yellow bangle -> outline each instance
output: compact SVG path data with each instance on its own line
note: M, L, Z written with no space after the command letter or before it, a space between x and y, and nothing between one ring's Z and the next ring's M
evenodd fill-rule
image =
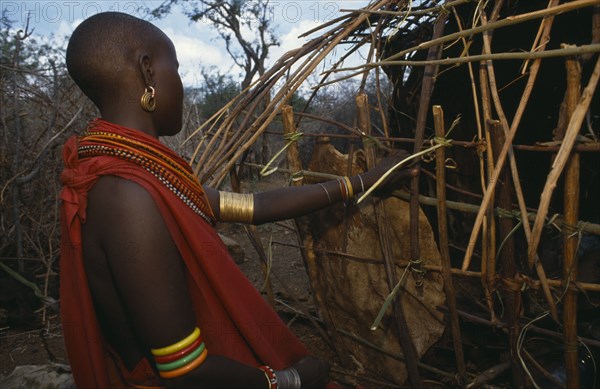
M353 189L350 179L346 176L343 177L343 178L346 184L346 185L348 192L348 200L354 196Z
M219 220L225 222L239 222L251 224L253 220L254 212L254 198L252 194L244 194L220 191L219 193L220 197L219 203L220 209L220 215Z
M201 365L207 357L207 349L205 348L203 352L199 355L197 359L186 365L180 368L174 370L168 371L159 371L159 375L163 378L173 378L178 377L187 373Z
M178 351L188 346L194 342L200 335L200 330L197 326L192 333L182 340L178 342L168 346L161 348L151 349L152 354L155 356L164 356Z

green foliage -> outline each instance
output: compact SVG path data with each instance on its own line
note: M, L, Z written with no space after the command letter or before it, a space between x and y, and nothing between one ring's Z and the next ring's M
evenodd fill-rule
M201 73L204 81L201 92L200 107L204 117L209 118L233 99L241 90L238 82L234 81L231 75L222 73L214 68L208 69L204 68Z

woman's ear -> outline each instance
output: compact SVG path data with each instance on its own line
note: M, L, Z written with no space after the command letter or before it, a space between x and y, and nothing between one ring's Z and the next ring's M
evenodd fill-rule
M154 72L151 63L150 55L148 53L144 53L139 56L138 61L139 68L146 86L154 86L155 84L153 78Z

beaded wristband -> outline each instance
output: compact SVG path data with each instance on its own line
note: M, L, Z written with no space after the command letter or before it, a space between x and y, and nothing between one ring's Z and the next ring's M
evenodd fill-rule
M257 367L264 372L266 379L267 377L268 386L269 384L268 389L277 389L278 387L278 383L277 378L274 371L270 366L264 365L262 366Z
M155 349L151 349L152 354L155 356L163 356L171 354L181 350L185 348L194 342L200 335L200 331L198 327L195 327L194 331L184 339L178 342L168 346L160 348Z

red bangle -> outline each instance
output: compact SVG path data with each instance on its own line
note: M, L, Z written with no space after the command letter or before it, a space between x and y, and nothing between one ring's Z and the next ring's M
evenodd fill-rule
M274 371L270 366L264 365L262 366L257 367L264 372L266 379L267 377L268 385L269 385L268 389L277 389L278 387L278 383Z
M154 358L156 363L164 364L167 363L172 362L185 356L195 350L203 341L203 337L200 335L194 342L187 347L172 354L164 356L155 356Z
M346 185L342 177L337 179L340 189L340 191L342 202L346 203L348 199L347 196L347 190L345 189L345 185Z

